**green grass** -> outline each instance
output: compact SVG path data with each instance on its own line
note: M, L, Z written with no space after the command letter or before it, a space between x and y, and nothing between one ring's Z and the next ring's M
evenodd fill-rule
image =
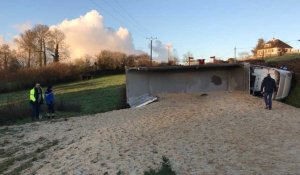
M284 100L283 102L296 107L300 108L300 84L297 84L291 91L290 95L285 99Z
M69 83L58 85L53 87L53 89L56 95L60 96L61 95L65 95L69 93L74 93L91 90L91 91L100 89L107 88L114 86L121 86L125 84L125 75L112 75L114 76L109 76L97 78L90 80L79 81L71 83ZM0 94L0 105L5 105L9 101L24 101L29 99L29 89L21 91ZM43 87L44 91L47 87Z
M298 60L299 62L300 60L300 54L292 54L290 55L285 55L277 57L272 57L265 60L268 63L277 65L277 66L282 64L286 65L291 68L290 70L294 72L296 74L295 81L292 81L293 87L288 97L282 100L282 102L300 108L300 92L299 69L299 65L297 65ZM294 62L289 63L289 61L296 60L297 58L297 62ZM290 63L290 67L289 65ZM282 62L284 63L281 63ZM297 77L299 78L296 78ZM299 80L296 80L297 79Z
M81 115L91 114L109 111L122 108L125 106L124 98L125 88L125 75L115 75L111 76L107 76L89 80L80 81L58 85L53 87L53 90L55 94L55 98L57 103L63 100L64 102L75 103L80 105L80 111L66 112L57 111L56 115L60 117L80 116ZM30 108L29 103L29 89L22 91L0 94L0 107L6 106L9 103L17 103L25 106ZM31 121L30 114L29 113L27 117L17 122L18 123L22 123ZM46 105L43 104L45 112ZM47 89L43 86L43 90Z
M281 61L287 61L296 59L300 59L300 54L287 54L287 55L272 57L268 58L265 60L266 62Z

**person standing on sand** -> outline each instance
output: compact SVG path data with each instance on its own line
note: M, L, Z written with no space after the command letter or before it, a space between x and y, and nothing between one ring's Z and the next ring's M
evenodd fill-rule
M274 79L272 78L271 77L269 73L264 79L261 86L261 93L263 94L265 103L266 105L265 109L267 109L271 110L272 108L272 98L273 94L276 90L276 84Z
M48 107L48 114L47 112L48 119L50 118L54 118L55 114L53 113L55 113L54 108L54 95L52 90L52 86L50 85L45 92L45 100Z
M43 103L43 92L41 87L39 83L36 83L34 87L30 90L30 103L32 107L32 121L41 119L40 112L40 107Z

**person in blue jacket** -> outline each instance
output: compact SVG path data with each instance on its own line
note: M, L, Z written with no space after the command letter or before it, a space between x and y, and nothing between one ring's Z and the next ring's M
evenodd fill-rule
M54 96L52 88L52 86L50 85L45 92L45 100L48 107L48 112L47 114L48 118L54 118L55 114L54 105Z

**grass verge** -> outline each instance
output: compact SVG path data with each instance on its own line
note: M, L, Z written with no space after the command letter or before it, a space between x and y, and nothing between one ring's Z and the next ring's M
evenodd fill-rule
M297 84L291 91L290 95L286 98L283 101L283 102L296 107L300 108L300 84Z
M266 59L265 62L270 62L277 61L275 62L282 61L287 61L291 60L298 59L300 58L300 54L285 54L287 55L279 56L271 57Z
M126 100L125 75L115 75L113 76L109 76L97 78L90 80L81 81L59 85L54 87L55 98L56 104L56 116L61 117L66 117L79 116L98 113L105 112L113 110L127 108ZM0 94L0 125L15 124L22 124L31 121L31 108L28 102L28 96L29 90L10 93ZM45 114L47 110L46 105L42 105L42 114L46 115ZM12 110L17 109L19 110Z

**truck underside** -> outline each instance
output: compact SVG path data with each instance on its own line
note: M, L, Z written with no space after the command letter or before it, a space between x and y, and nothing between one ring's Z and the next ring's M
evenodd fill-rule
M215 91L236 91L234 90L249 92L249 88L250 64L205 64L207 65L185 66L152 67L146 67L130 68L126 70L126 78L127 100L128 104L132 107L138 107L142 104L147 104L148 101L154 101L157 95L163 93L203 93Z

